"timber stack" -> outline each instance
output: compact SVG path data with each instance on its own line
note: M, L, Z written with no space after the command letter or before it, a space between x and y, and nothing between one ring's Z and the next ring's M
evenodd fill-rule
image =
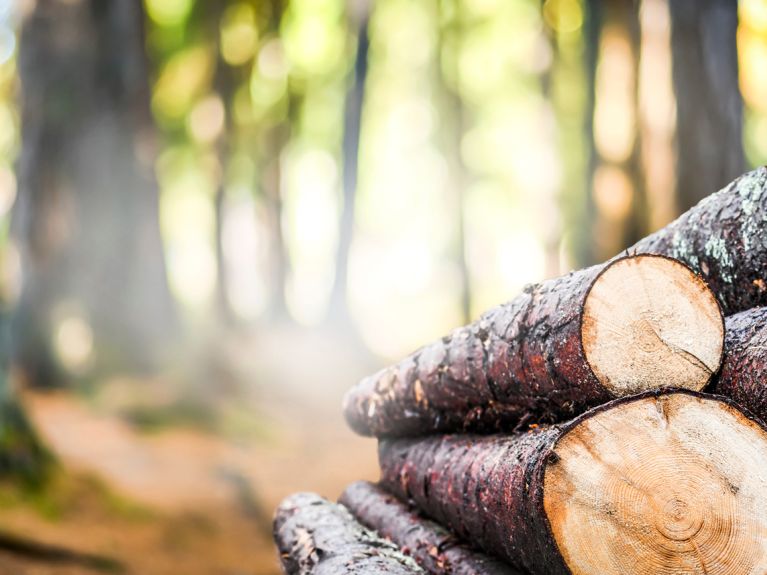
M606 263L527 287L519 296L354 386L344 400L344 414L353 431L379 439L380 482L350 484L336 505L309 493L287 498L276 512L275 537L286 574L415 573L470 575L558 575L681 574L762 575L767 573L767 346L767 166L745 174L668 225Z

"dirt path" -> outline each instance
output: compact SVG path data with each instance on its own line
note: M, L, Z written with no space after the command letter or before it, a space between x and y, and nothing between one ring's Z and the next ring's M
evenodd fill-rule
M51 448L73 475L97 477L112 492L145 510L140 513L126 513L119 504L116 510L86 492L76 494L66 512L54 518L41 516L22 506L4 508L1 526L36 539L120 559L128 573L157 574L173 573L234 575L239 574L275 575L279 572L269 533L272 511L281 498L294 491L313 490L335 499L347 483L360 478L374 479L377 472L374 441L355 437L345 426L338 408L344 389L369 367L354 361L354 351L314 334L277 333L242 347L246 350L259 349L248 359L257 371L253 379L262 383L241 401L252 401L256 412L269 414L269 439L249 441L235 440L192 429L169 429L147 435L113 414L98 409L70 394L25 394L24 399L32 419ZM88 570L57 566L55 572L40 564L24 562L9 573L92 573ZM16 560L0 553L0 573L4 562Z

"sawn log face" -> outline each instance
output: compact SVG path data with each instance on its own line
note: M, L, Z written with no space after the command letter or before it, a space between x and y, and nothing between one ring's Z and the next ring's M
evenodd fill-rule
M762 425L726 398L679 390L618 399L594 409L567 424L537 428L519 435L455 435L380 441L379 455L383 485L402 499L410 499L430 517L449 527L460 537L530 573L545 575L626 575L676 575L680 573L695 575L761 575L767 572L767 481L767 433Z

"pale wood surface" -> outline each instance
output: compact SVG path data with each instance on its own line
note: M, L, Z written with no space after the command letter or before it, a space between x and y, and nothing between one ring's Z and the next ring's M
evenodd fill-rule
M727 403L695 396L676 394L626 403L587 418L562 437L555 447L556 456L547 466L544 483L544 507L556 542L573 575L651 574L754 575L767 572L767 432Z
M599 381L616 397L663 387L676 387L701 391L721 364L724 333L724 327L721 312L713 294L702 279L681 263L664 257L645 255L618 260L608 267L595 281L585 301L581 326L584 351L588 362Z

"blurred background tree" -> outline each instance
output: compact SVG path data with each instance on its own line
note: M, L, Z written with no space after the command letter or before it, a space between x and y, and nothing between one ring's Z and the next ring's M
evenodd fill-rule
M311 414L326 413L333 430L314 429L306 445L345 436L337 407L340 395L359 374L441 335L518 292L525 284L606 259L674 217L748 168L767 162L767 0L311 0L0 0L0 297L13 321L1 346L14 358L0 396L20 416L4 419L32 459L42 453L15 402L19 381L38 387L63 386L92 398L130 394L109 392L120 375L130 374L131 402L170 405L175 417L196 397L194 410L221 410L224 430L249 428L280 443ZM286 416L286 397L308 410ZM268 500L282 492L262 486Z
M231 327L277 320L319 326L323 319L346 316L376 353L397 353L423 337L420 332L400 343L377 341L379 309L393 328L409 316L427 332L439 331L513 293L524 283L607 258L763 159L763 82L750 73L764 48L764 5L757 0L740 3L726 1L436 0L417 6L404 0L381 2L329 0L197 2L193 0L100 3L44 0L22 4L18 59L11 37L5 58L7 96L20 80L20 147L10 249L19 249L23 281L16 311L15 360L35 385L53 385L88 371L158 367L160 354L178 335L176 306L186 325L216 317ZM18 139L9 135L4 156L10 169ZM13 134L15 101L4 101ZM7 190L15 190L14 172L6 171ZM741 85L746 91L745 132Z
M19 58L10 44L4 61L8 87L21 80L21 139L10 249L19 249L23 281L14 321L14 360L33 385L51 386L89 374L160 369L181 332L175 314L179 303L187 333L213 319L233 328L268 321L354 326L374 352L392 356L508 297L525 283L607 258L730 180L744 169L742 84L748 90L746 138L751 166L765 158L757 137L764 127L761 74L739 74L738 53L748 72L764 50L764 5L755 0L738 3L726 0L586 0L436 0L417 6L404 0L373 3L366 0L172 1L61 2L42 0L22 4ZM8 144L5 156L9 166L15 150ZM12 121L14 99L5 102Z
M174 305L167 284L158 213L158 192L154 173L157 145L150 103L147 60L144 48L145 15L140 3L128 1L63 3L53 0L37 2L25 21L20 40L19 74L23 91L21 114L22 146L18 164L18 195L12 220L21 256L23 281L13 334L14 359L33 385L58 386L71 374L66 371L93 354L91 369L158 369L162 351L176 334Z

